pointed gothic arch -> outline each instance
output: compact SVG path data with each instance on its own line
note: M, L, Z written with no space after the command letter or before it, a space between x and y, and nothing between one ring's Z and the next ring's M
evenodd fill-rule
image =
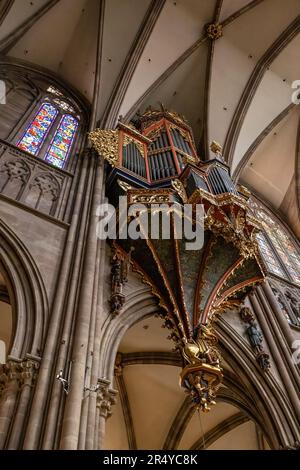
M8 352L8 356L18 359L22 359L28 354L32 356L39 357L42 350L43 340L46 328L49 306L43 281L40 273L32 257L27 249L14 232L0 218L0 262L9 281L10 298L12 303L13 317L13 328L11 344Z
M222 388L216 400L231 404L237 407L253 421L264 434L271 448L276 449L286 446L289 442L299 440L299 431L296 417L288 398L272 374L263 372L257 364L255 357L246 341L242 338L226 320L226 314L222 315L217 322L216 331L219 341L220 350L225 360L238 374L234 375L228 370L224 370L224 384L226 388ZM140 290L132 291L126 298L126 304L122 313L114 318L107 316L102 336L101 347L103 360L100 369L100 376L104 378L113 384L114 371L116 358L119 346L124 335L131 327L143 319L153 315L158 312L159 308L156 300L148 287L142 285ZM151 363L165 364L169 361L172 366L179 365L174 358L170 360L164 357L162 363L159 354L156 359L151 357ZM186 419L190 419L192 415L185 409ZM137 363L141 363L142 358L140 356ZM180 425L186 426L186 422ZM150 362L146 360L146 364Z

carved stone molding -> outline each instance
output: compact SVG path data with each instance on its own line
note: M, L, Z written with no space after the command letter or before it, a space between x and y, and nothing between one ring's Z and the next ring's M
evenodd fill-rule
M287 283L276 281L273 279L269 281L270 286L282 312L285 316L289 324L300 326L300 289Z
M118 392L115 390L110 388L110 381L103 379L99 379L98 382L99 387L97 395L97 407L99 410L100 416L106 419L112 415L112 407L116 402L116 397Z
M50 165L38 158L32 156L12 145L0 140L0 193L7 197L48 215L56 217L65 202L64 191L70 184L72 177L70 173Z
M13 359L8 360L6 364L0 365L0 396L7 391L12 390L16 392L26 385L33 386L39 367L39 362L28 358L22 361L12 360Z
M26 386L24 385L33 386L35 381L37 377L39 366L39 362L31 359L25 359L20 365L20 377L21 387Z

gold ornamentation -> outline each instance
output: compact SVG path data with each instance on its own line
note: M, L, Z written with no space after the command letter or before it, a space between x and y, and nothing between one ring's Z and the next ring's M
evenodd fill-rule
M133 137L127 134L124 134L123 146L126 146L132 143L137 147L142 156L144 156L144 145L139 141Z
M220 156L222 156L222 146L218 143L216 141L212 141L210 147L211 151L216 154Z
M166 111L166 115L168 115L173 119L180 122L181 123L185 125L186 125L189 123L184 115L181 115L173 111Z
M221 304L216 306L214 304L211 308L210 317L213 321L215 318L215 316L224 314L230 310L240 307L241 301L235 300L223 300Z
M248 233L246 217L246 211L243 209L239 209L237 213L234 205L229 205L229 211L226 212L219 207L211 205L206 213L205 222L205 228L211 231L216 235L223 237L227 243L232 242L237 247L244 258L254 257L258 251L258 246L255 238Z
M220 38L223 34L223 29L221 24L212 23L208 25L207 24L206 30L208 39L216 40Z
M179 179L175 179L171 181L172 186L180 197L182 199L183 203L187 203L188 202L188 198L183 184Z
M119 159L119 130L103 130L97 129L89 133L88 136L93 146L101 157L108 161L112 166L116 165Z
M178 131L183 138L184 139L188 142L189 142L189 136L188 132L184 129L183 129L177 125L172 123L169 127L171 131L172 130L174 129Z
M135 189L127 183L119 179L118 178L117 182L120 187L126 192L131 189Z
M210 406L215 404L216 394L221 383L223 375L220 365L221 356L216 346L217 340L211 325L201 325L196 340L185 340L182 349L182 355L186 363L180 375L180 384L186 391L190 395L195 406L205 412L210 411Z
M251 193L250 190L246 187L242 185L240 185L238 186L238 190L247 200L251 197Z
M156 128L151 131L150 132L147 136L147 137L153 141L154 140L155 140L161 135L162 131L162 127L157 127L159 128Z
M192 156L185 153L181 150L180 151L180 152L183 158L181 159L183 159L183 163L186 164L190 163L194 164L199 161Z
M163 195L158 195L133 195L131 198L131 202L134 203L143 203L148 204L150 203L155 204L168 203L169 201L169 196Z
M172 199L173 195L171 190L167 189L158 189L154 192L153 190L134 189L129 191L128 196L128 203L131 204L137 203L148 204L157 204L170 203L174 202Z

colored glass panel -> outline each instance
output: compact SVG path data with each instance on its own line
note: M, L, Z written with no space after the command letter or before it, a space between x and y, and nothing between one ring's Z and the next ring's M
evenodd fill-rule
M17 144L18 147L32 154L33 155L37 155L56 117L58 113L57 109L53 105L49 103L44 103L40 108L33 120L28 127L26 131L23 136Z
M260 252L266 264L269 271L281 277L286 278L284 271L283 271L278 262L269 244L264 236L260 233L257 236L257 238L259 245Z
M293 281L300 284L300 257L296 249L294 244L288 236L275 220L271 218L268 214L255 203L252 201L251 206L254 211L256 216L261 222L267 234L283 264L291 277ZM279 265L270 247L266 249L265 244L267 243L265 239L263 243L261 233L258 238L260 249L270 272L272 272L284 278L287 277L283 274L283 270ZM276 263L278 267L275 267Z
M78 122L76 118L70 115L64 115L61 120L46 154L45 160L57 167L63 168L67 157L72 145L78 125Z

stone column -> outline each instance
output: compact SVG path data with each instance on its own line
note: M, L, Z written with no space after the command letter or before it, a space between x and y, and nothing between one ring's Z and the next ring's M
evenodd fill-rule
M100 387L99 388L97 396L97 407L99 419L98 424L98 450L104 450L106 420L112 415L112 405L116 404L116 399L117 391L109 388L110 381L103 379L99 379L98 383Z
M8 432L13 415L16 403L19 390L20 380L19 371L20 363L16 361L10 360L6 363L8 364L1 365L0 372L0 385L1 389L0 408L0 449L4 448L6 441Z
M92 311L92 301L94 281L96 267L97 245L98 242L96 230L98 221L97 208L102 199L103 177L103 161L97 160L95 179L93 187L93 195L90 213L82 273L82 281L80 286L79 303L75 320L76 324L74 336L72 355L72 365L70 381L70 391L66 401L64 413L60 446L61 449L76 450L78 447L81 417L82 413L82 404L85 382L87 355L89 339L89 333ZM90 124L90 131L95 127L97 118L99 95L100 91L101 71L102 44L104 24L105 0L99 1L99 9L96 64L94 87L92 112ZM82 442L85 441L85 436L82 432L81 438Z
M285 317L282 313L280 307L274 294L267 280L262 286L262 290L264 293L275 315L277 320L290 348L292 348L292 345L295 339L293 332L290 327Z
M276 340L278 345L282 352L282 356L286 363L288 367L288 372L292 379L295 384L295 388L300 392L300 378L299 373L292 359L292 355L287 342L284 335L278 326L277 322L274 318L274 311L270 307L265 296L264 292L261 287L257 287L257 294L259 297L264 308L265 312L268 317L274 333L274 337Z
M97 383L99 375L100 349L103 318L103 289L105 284L104 279L105 257L106 241L101 239L98 243L98 251L100 270L98 273L98 285L96 286L97 294L97 298L94 302L94 307L96 315L94 338L94 344L91 346L93 350L90 382L92 386ZM86 432L85 447L86 450L92 450L97 448L98 444L98 439L96 438L98 427L98 420L96 403L97 403L97 393L91 393L89 397L89 401Z
M36 449L41 435L42 425L48 396L54 374L52 369L57 345L57 339L59 338L64 306L65 305L67 288L72 270L72 260L75 254L78 227L81 221L83 200L87 197L87 191L86 184L89 159L84 157L82 166L80 170L80 180L77 189L76 198L72 216L72 221L68 233L63 256L54 300L50 317L40 370L35 391L35 395L32 404L25 437L24 442L24 449L29 450Z
M70 343L72 335L72 325L74 317L74 311L76 308L76 299L78 288L78 284L80 276L80 270L82 259L84 242L84 238L86 233L86 226L84 222L87 220L89 207L89 194L86 193L85 201L84 199L81 215L81 224L78 230L78 234L77 245L73 255L73 261L72 274L70 278L67 305L64 314L64 318L60 321L63 325L62 332L60 339L60 345L57 351L57 355L55 364L56 376L61 369L67 378L70 365L68 362L68 356L70 353ZM42 446L43 449L50 450L54 448L55 439L57 428L57 422L62 418L59 415L61 403L64 399L62 391L62 387L60 382L55 380L51 388L48 393L50 397L48 412L46 420L44 436ZM93 182L94 155L90 149L85 152L85 159L87 163L88 171L87 188L91 187Z
M9 450L13 450L18 449L20 444L21 434L28 409L28 407L36 377L39 366L39 362L31 359L27 359L20 364L20 375L19 373L21 387L19 400L16 412L14 419L12 430L9 438L8 447Z
M249 297L250 301L263 333L273 358L275 362L288 396L293 406L298 418L300 419L300 402L296 392L294 386L286 369L282 363L282 357L280 352L275 341L271 330L269 324L266 319L263 311L258 300L256 292L252 292Z

